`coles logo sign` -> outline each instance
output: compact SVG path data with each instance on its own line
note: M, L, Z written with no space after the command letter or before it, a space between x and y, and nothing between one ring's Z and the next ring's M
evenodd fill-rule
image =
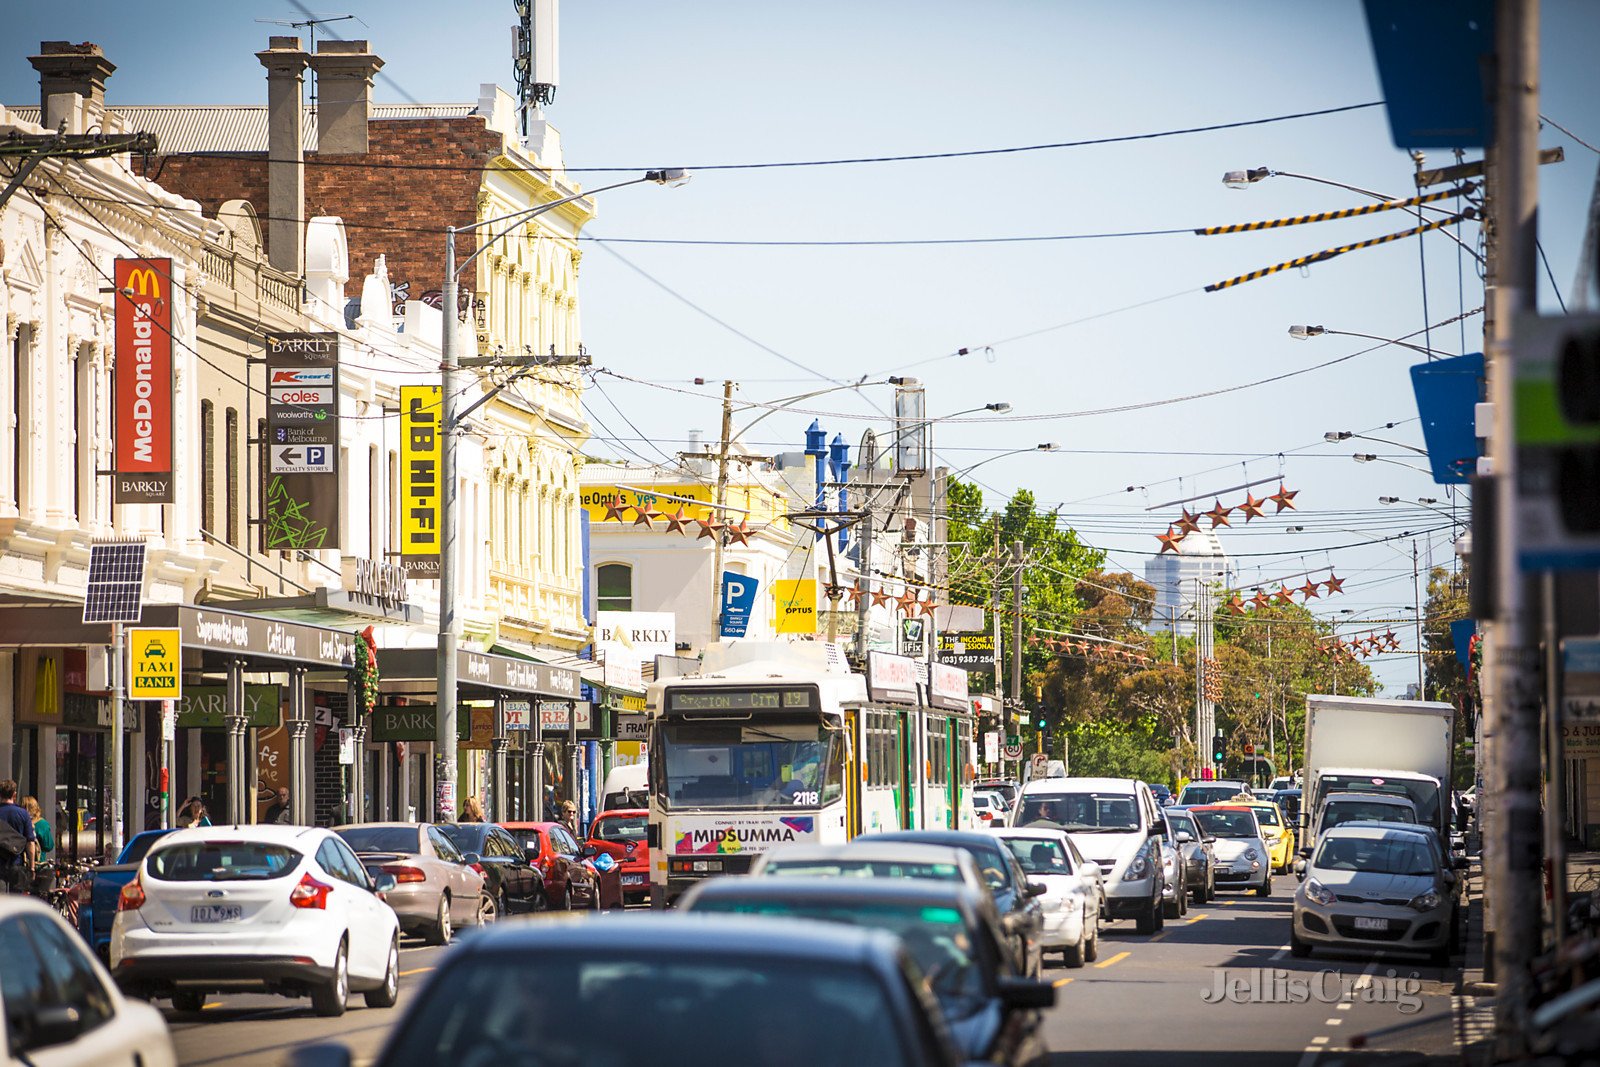
M114 428L115 483L114 500L119 503L172 503L172 417L173 400L171 259L116 259L114 270L115 303Z
M332 388L276 387L272 391L272 399L275 403L284 404L327 405L334 403Z

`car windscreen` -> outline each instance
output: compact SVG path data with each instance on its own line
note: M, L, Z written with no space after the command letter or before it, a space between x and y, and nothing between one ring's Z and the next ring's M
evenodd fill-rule
M1335 798L1329 801L1324 810L1321 829L1326 830L1352 821L1379 821L1412 824L1414 819L1410 808L1374 801L1342 801Z
M643 841L647 837L648 827L648 817L644 815L632 816L608 816L597 821L592 830L591 837L602 841L623 843Z
M786 860L774 857L763 866L761 873L768 876L805 877L910 878L941 881L960 881L962 877L961 869L955 863L925 863L894 861L856 860L845 858L821 860Z
M1038 838L1012 837L1008 836L1002 839L1027 874L1053 875L1069 875L1073 873L1072 864L1061 841Z
M1179 802L1184 805L1197 805L1217 803L1232 800L1239 794L1239 787L1231 785L1220 786L1198 785L1190 785L1185 787L1180 795Z
M1265 826L1281 826L1278 809L1274 807L1258 807L1252 809L1256 815L1259 824Z
M1437 826L1439 817L1440 791L1431 781L1404 778L1396 779L1385 776L1339 775L1323 775L1317 782L1315 800L1318 806L1338 792L1385 793L1411 800L1417 811L1417 821Z
M300 853L284 845L250 841L196 841L177 844L153 851L146 859L145 872L153 878L163 881L240 881L269 880L286 876L298 866L302 858Z
M963 1015L978 1007L985 996L982 962L975 940L960 910L953 906L911 902L744 899L722 896L695 902L690 910L807 919L885 930L899 937L925 978L929 988L949 1010L954 1005Z
M636 1061L642 1053L625 1050L629 1035L644 1035L651 1048L671 1049L702 1063L768 1063L764 1049L798 1050L804 1064L859 1063L911 1067L909 1052L892 1022L897 1008L878 979L863 967L809 959L800 962L753 953L748 958L639 951L623 954L604 951L518 951L478 952L468 963L448 968L415 1005L384 1056L388 1067L431 1067L442 1062L467 1067L520 1063L551 1067L580 1067Z
M1077 793L1051 792L1023 796L1016 825L1022 828L1034 823L1041 823L1070 832L1097 833L1126 833L1139 831L1140 824L1135 795L1128 793L1102 792L1085 792Z
M484 824L459 824L441 823L436 826L461 853L472 852L483 853Z
M1381 838L1361 837L1326 837L1316 852L1313 864L1318 869L1352 871L1376 874L1427 876L1435 873L1434 853L1424 841L1412 835L1396 835Z
M420 849L420 836L421 830L419 826L373 826L369 827L350 827L336 831L355 852L375 852L418 853Z
M1193 839L1200 836L1194 823L1190 817L1170 812L1165 815L1168 824L1175 834L1181 832L1187 832Z
M1259 831L1252 813L1248 811L1212 811L1200 810L1191 812L1207 833L1219 838L1253 838L1259 836Z

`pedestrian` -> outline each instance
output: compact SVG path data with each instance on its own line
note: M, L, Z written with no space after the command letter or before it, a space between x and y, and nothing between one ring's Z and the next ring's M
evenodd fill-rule
M211 826L206 807L202 800L197 796L191 796L180 809L176 821L177 828L185 828Z
M574 835L578 835L578 812L575 803L571 801L564 801L561 806L561 821Z
M277 789L275 802L268 807L263 822L270 824L288 824L292 821L289 803L289 791L283 787Z
M33 865L37 858L38 842L33 820L25 809L16 803L18 787L14 779L0 780L0 879L8 893L23 893L30 887Z
M460 822L485 822L485 815L481 804L476 796L467 796L464 801L458 820Z
M30 795L24 797L21 804L33 820L37 843L37 851L33 869L31 892L43 900L55 886L56 872L48 857L55 847L53 829L43 814L42 809L36 797Z

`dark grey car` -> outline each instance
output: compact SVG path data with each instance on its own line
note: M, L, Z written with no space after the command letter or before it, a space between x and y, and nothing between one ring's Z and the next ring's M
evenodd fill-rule
M1188 889L1195 904L1209 902L1215 895L1213 836L1204 833L1193 816L1180 809L1168 808L1163 812L1183 858Z

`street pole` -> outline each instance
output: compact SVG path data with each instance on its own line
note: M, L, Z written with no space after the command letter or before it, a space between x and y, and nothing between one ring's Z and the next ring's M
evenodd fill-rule
M1010 687L1012 698L1020 704L1022 697L1022 640L1023 570L1023 544L1019 539L1011 543L1012 585L1012 635Z
M1418 700L1426 700L1425 672L1424 622L1421 608L1420 589L1419 554L1417 541L1413 539L1413 577L1414 609L1417 652Z
M863 434L859 449L857 470L865 473L866 481L862 491L862 505L863 516L857 547L859 563L858 570L861 583L857 601L858 631L856 637L856 653L864 672L869 646L868 634L873 583L872 559L874 536L874 521L872 509L876 498L873 479L877 458L876 434L870 429Z
M1499 805L1490 856L1492 880L1498 883L1493 953L1498 990L1494 1007L1499 1051L1505 1059L1520 1054L1526 1044L1526 1019L1534 989L1530 967L1543 946L1542 915L1539 711L1538 661L1532 650L1518 551L1514 398L1516 316L1535 311L1539 103L1539 0L1498 0L1496 7L1497 63L1494 224L1501 260L1492 301L1498 305L1495 339L1488 347L1490 396L1493 402L1492 475L1496 497L1493 571L1496 582L1495 625L1491 650L1494 670L1487 712L1495 743L1494 768Z
M435 748L435 796L430 803L437 821L454 822L454 790L457 777L457 685L456 582L457 428L455 415L458 371L455 352L457 312L456 227L446 228L445 272L442 289L443 320L441 338L442 409L441 492L439 523L440 542L439 609L436 673L438 677Z
M723 401L714 512L710 521L722 522L725 515L729 456L732 434L732 403L734 384L733 380L724 380L723 385ZM712 582L713 587L712 610L713 632L710 640L720 640L723 612L722 572L724 563L725 532L719 529L713 536L714 548Z
M111 856L120 855L124 841L123 799L124 787L124 684L122 650L124 638L123 623L112 622L111 662L112 683L110 756L112 765L111 826L112 831Z

